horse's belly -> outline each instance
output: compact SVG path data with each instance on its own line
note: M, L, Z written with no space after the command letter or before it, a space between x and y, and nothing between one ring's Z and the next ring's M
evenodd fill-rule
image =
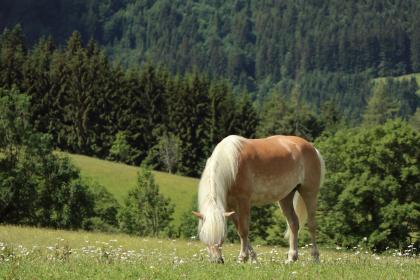
M267 178L255 179L253 183L251 198L251 203L255 205L261 205L265 204L279 201L286 197L300 182L299 178L296 176L291 176L288 178L283 178L282 180L271 178Z

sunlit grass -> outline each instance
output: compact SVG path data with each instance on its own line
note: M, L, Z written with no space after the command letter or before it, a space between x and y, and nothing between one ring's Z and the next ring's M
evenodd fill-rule
M136 185L137 177L137 173L140 167L131 166L124 164L107 161L81 155L66 154L81 171L82 177L92 180L106 187L116 198L122 204L128 192L128 191ZM166 197L168 197L176 204L174 215L174 224L178 225L182 214L190 209L193 199L197 194L198 179L170 174L168 173L153 171L155 179L160 188L161 193Z
M0 278L19 279L287 279L417 279L420 274L420 260L412 253L404 257L404 252L392 251L383 255L377 255L358 247L351 251L344 251L340 247L328 249L321 247L321 264L313 263L310 257L310 245L303 246L300 250L300 260L293 264L285 264L287 248L271 246L255 246L259 259L258 264L238 264L235 259L239 251L239 244L225 244L223 248L225 265L209 264L205 246L197 241L191 241L134 237L121 234L113 234L61 231L10 226L0 226Z

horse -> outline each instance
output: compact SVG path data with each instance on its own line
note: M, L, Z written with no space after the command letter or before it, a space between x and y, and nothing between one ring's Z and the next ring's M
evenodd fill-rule
M299 137L278 135L260 139L248 139L240 136L232 135L225 138L217 144L206 164L199 183L198 198L199 212L192 211L199 220L198 231L200 240L206 244L211 262L224 263L221 248L227 233L226 219L231 218L235 226L240 239L241 246L238 262L246 262L250 256L253 262L257 262L257 255L253 249L249 240L250 211L252 205L261 205L278 202L287 221L287 229L285 237L289 239L288 263L298 260L298 229L307 221L312 245L311 254L315 261L319 261L319 252L316 241L316 223L315 218L317 203L317 196L325 174L325 164L319 151L310 143Z

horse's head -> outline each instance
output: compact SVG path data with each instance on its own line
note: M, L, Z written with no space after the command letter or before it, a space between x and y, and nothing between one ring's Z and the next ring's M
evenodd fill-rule
M199 234L200 238L207 246L211 262L220 263L224 263L221 250L224 240L226 236L226 219L236 212L212 211L204 215L202 213L193 211L193 215L200 219L199 228Z

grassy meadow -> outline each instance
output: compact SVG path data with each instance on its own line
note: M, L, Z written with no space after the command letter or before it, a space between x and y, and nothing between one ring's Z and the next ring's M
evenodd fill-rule
M286 248L265 246L255 246L260 260L255 264L238 264L235 259L239 251L239 244L224 244L225 265L221 265L209 263L205 247L198 241L173 240L136 237L119 234L110 234L40 229L14 226L0 226L0 279L218 279L363 279L420 279L420 259L394 251L379 256L366 251L360 247L353 250L344 252L339 248L321 248L321 261L318 265L310 260L310 249L306 244L300 251L300 260L292 264L285 264Z
M122 204L128 192L128 191L136 185L137 177L138 167L131 166L124 164L103 160L81 155L66 154L81 171L82 177L96 182L107 188L115 197ZM156 181L160 188L160 192L166 197L168 197L176 204L174 215L174 225L178 225L182 214L190 209L193 199L197 194L198 179L175 175L162 172L153 171Z

